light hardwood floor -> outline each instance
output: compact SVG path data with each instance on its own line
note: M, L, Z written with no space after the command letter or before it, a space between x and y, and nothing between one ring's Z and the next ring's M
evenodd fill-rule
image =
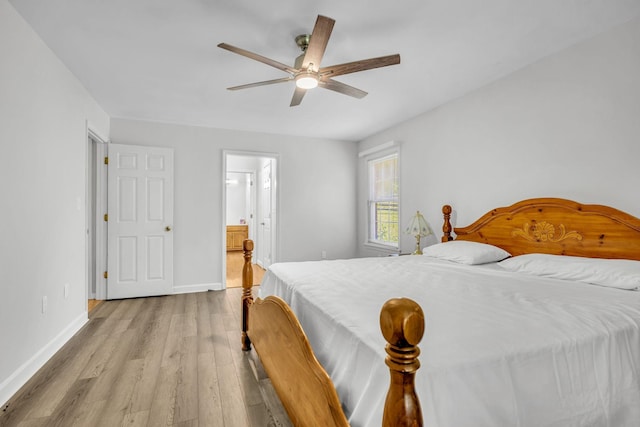
M88 312L91 312L96 306L102 302L101 300L91 299L89 299L88 302Z
M244 257L242 251L227 251L226 260L227 263L226 268L226 284L228 288L233 287L242 287L242 271L244 264ZM253 268L254 285L259 285L263 277L265 270L256 264L252 264Z
M0 426L40 426L199 426L258 427L283 425L266 406L249 362L250 354L241 351L239 326L241 288L222 291L101 302L89 315L90 320L5 406L0 414Z

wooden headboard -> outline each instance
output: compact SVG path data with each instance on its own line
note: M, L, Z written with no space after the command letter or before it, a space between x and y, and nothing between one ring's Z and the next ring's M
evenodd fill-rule
M503 248L514 256L529 253L541 253L599 258L619 258L640 260L640 219L614 208L600 205L587 205L560 198L536 198L522 201L507 207L502 207L491 210L469 226L452 228L450 222L451 206L445 205L442 210L444 215L443 242L453 240L452 231L456 234L456 240L463 240L487 243Z

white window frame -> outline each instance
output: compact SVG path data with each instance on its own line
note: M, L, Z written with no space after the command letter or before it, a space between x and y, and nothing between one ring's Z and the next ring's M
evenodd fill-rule
M365 163L367 172L367 195L366 206L367 224L366 237L363 245L376 249L392 252L398 252L400 243L400 194L401 190L400 179L400 151L398 146L392 143L393 149L388 149L376 150L373 153L369 152L365 159ZM396 156L396 184L398 187L398 194L394 201L398 204L398 242L393 243L382 241L375 239L375 219L373 213L373 176L372 163ZM386 148L390 144L385 144Z

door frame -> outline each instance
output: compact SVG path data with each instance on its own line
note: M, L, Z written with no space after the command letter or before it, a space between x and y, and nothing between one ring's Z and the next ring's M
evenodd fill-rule
M221 262L222 268L222 272L221 283L224 290L227 286L226 279L227 275L226 254L226 205L227 201L226 180L227 170L228 166L227 161L228 156L232 156L262 158L267 158L275 160L275 172L272 170L272 185L275 189L276 193L275 197L276 213L275 224L272 225L272 244L273 248L272 257L272 263L279 261L280 235L280 219L281 215L280 204L280 175L281 163L279 153L253 151L223 150L222 157L223 164L221 182L222 192L221 211L221 238L222 258ZM257 236L256 229L253 236ZM256 217L254 223L257 224L257 219ZM254 249L254 259L255 257L255 247ZM257 185L255 180L253 184Z
M272 158L260 158L260 172L261 180L260 187L261 195L259 204L260 208L260 216L259 221L261 226L259 232L260 238L256 238L261 242L255 248L253 257L254 263L266 270L273 261L273 251L269 251L274 247L273 241L274 235L278 232L273 228L277 226L272 222L272 213L275 209L277 221L278 215L278 209L276 205L274 209L273 194L277 195L277 190L275 187L275 180L273 177L274 162L277 171L277 162ZM265 178L264 172L267 165L269 166L269 189L268 191L270 212L264 212L265 204L264 206L265 196L264 192ZM261 241L261 238L270 234L269 242L272 248L267 248L265 244ZM265 220L267 216L269 219L269 227L270 233L264 234ZM270 258L266 257L266 252L269 252ZM267 264L266 260L271 261Z
M106 300L106 281L102 274L106 271L107 255L106 222L102 219L107 207L107 195L106 191L107 173L103 160L106 155L109 139L101 135L91 123L87 121L86 126L85 187L85 293L85 305L92 295L98 300ZM95 296L90 288L92 281L90 277L92 270L90 266L95 261L95 275L94 279L96 284ZM92 143L96 145L95 159L93 157ZM95 206L94 217L91 217L91 205ZM95 231L91 226L92 220L95 220ZM95 177L95 187L92 185ZM95 160L95 169L92 165ZM88 310L88 305L84 307Z

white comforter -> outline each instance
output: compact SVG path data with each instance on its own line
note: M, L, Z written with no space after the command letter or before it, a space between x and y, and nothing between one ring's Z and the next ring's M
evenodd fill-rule
M386 344L379 330L379 312L385 301L394 297L408 297L420 303L426 315L426 332L421 345L421 367L416 376L416 384L426 427L534 427L551 426L640 427L640 293L560 280L539 278L501 271L498 267L466 266L419 256L406 256L273 264L261 284L260 296L279 295L290 305L302 324L317 357L332 378L352 427L379 427L390 377L384 361Z

